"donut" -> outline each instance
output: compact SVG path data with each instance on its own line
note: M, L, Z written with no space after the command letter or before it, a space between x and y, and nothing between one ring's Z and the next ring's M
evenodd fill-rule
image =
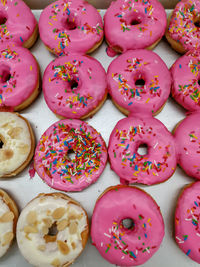
M200 48L200 34L199 30L200 24L200 18L199 14L200 10L200 4L199 0L183 0L185 1L180 1L176 6L172 14L169 18L168 21L168 25L166 33L166 37L173 49L182 54L194 48Z
M200 50L193 49L185 54L185 55L176 60L171 69L172 79L172 95L175 100L188 111L199 111L200 109L200 91L199 86L200 82L199 78L200 72L199 73L200 63Z
M30 53L28 49L21 47L15 45L10 43L9 44L5 43L6 44L0 44L0 109L9 108L8 110L19 111L25 108L33 102L39 93L39 68L34 56Z
M39 28L40 36L43 42L48 49L53 53L60 56L60 55L67 54L72 52L84 54L93 52L103 41L103 23L100 15L96 9L90 4L83 0L59 0L55 2L46 7L41 14L39 21Z
M11 245L15 235L16 229L16 225L18 217L18 209L14 201L4 190L0 189L0 258L5 254Z
M90 117L100 109L106 99L107 95L106 72L100 63L92 57L77 55L71 55L59 57L48 65L43 76L43 89L45 101L50 109L62 118L70 118L83 119Z
M167 19L165 11L163 7L159 1L155 0L119 0L111 2L110 6L107 10L104 17L104 28L106 40L108 44L108 55L112 56L112 51L115 51L117 53L123 53L128 50L135 49L143 49L141 48L153 49L161 39L165 32L167 24Z
M1 0L0 3L0 44L11 42L13 42L20 46L24 47L29 48L34 44L37 38L38 34L38 27L37 22L33 14L28 6L21 0L13 1L15 0Z
M98 250L102 257L111 263L120 266L136 266L144 263L152 257L154 253L158 250L164 236L164 224L162 215L159 207L152 197L142 190L135 187L117 185L107 188L98 199L95 206L92 217L91 230L91 236L93 244Z
M15 176L19 173L28 165L31 160L33 156L34 152L35 141L32 129L29 123L25 118L20 115L16 113L8 112L0 112L0 177L7 178Z
M200 164L199 160L200 146L200 126L198 122L199 122L200 113L196 112L188 116L175 127L174 134L176 146L177 155L177 159L178 163L185 172L188 175L197 179L200 179Z
M121 55L112 61L108 68L107 75L108 91L111 96L114 103L119 109L122 112L126 115L133 113L147 113L155 115L161 111L170 94L171 82L171 75L166 65L158 55L151 51L143 50L131 50Z
M102 137L95 129L85 122L78 120L65 119L55 123L48 128L41 137L36 148L34 159L34 167L39 176L51 187L63 191L80 191L87 187L98 179L105 167L107 159L107 151L105 143Z
M26 260L31 264L35 266L52 266L56 267L63 266L70 266L83 250L87 242L89 231L88 217L86 212L79 203L66 195L61 193L52 193L50 194L39 194L37 197L30 201L22 211L19 217L17 225L17 241L20 251Z
M111 134L108 147L108 151L111 168L120 178L120 182L125 184L138 183L149 185L155 184L163 182L172 176L176 168L176 153L174 139L170 132L167 129L160 121L154 118L141 116L142 117L131 117L120 120L116 125ZM139 151L143 148L145 154Z
M181 194L178 199L175 214L175 238L176 242L181 250L189 257L196 262L200 263L200 247L199 243L200 233L199 225L200 221L199 213L200 201L200 182L195 182L195 183L188 185L182 190Z

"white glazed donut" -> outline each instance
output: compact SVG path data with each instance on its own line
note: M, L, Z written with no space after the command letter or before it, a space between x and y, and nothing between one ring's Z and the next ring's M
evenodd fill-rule
M21 212L17 225L17 240L19 248L22 254L31 265L46 267L51 266L68 266L76 259L85 247L88 237L89 230L87 214L81 205L66 195L59 193L53 193L51 194L41 194L31 201L27 205Z

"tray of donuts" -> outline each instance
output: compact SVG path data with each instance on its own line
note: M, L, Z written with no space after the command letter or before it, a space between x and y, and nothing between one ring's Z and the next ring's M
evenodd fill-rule
M200 83L199 16L200 4L198 0L181 0L173 10L165 10L158 0L121 0L113 1L107 10L96 10L93 6L82 0L61 0L55 1L43 10L32 10L21 0L0 0L0 190L0 266L68 266L72 263L76 266L163 266L197 266L200 261L199 231L200 180L200 136L199 129Z

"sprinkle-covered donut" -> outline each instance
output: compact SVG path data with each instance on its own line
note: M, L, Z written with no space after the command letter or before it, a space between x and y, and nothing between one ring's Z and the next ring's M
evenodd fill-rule
M165 11L163 7L159 1L155 0L118 0L112 2L106 13L104 17L104 26L105 36L109 47L108 51L108 55L111 55L112 50L121 53L128 51L126 50L135 49L147 48L151 49L158 43L164 34L167 24L167 19Z
M171 82L171 75L166 65L158 55L151 51L143 50L132 50L121 55L112 61L108 69L107 76L108 90L115 105L126 115L130 113L149 113L155 115L161 110L170 94Z
M111 167L120 177L121 183L131 184L132 183L140 183L150 185L163 182L172 176L176 168L176 155L174 139L170 132L167 129L159 120L149 117L129 117L119 121L113 130L110 137L108 150ZM140 153L140 149L147 148L144 154Z
M174 49L178 52L180 53L184 53L194 48L200 48L200 33L199 29L200 25L200 15L199 17L200 9L200 1L198 0L186 0L178 2L169 20L168 30L166 32L166 37L169 42L173 48Z
M144 191L135 187L122 186L118 186L108 187L98 199L93 212L91 228L91 237L94 245L103 257L111 263L120 266L136 266L144 263L152 257L154 253L158 250L164 236L164 224L160 209L157 204L150 195L149 195ZM124 221L128 219L129 221L129 225Z
M17 175L20 172L28 165L31 160L33 156L34 152L35 141L32 129L29 123L25 118L20 115L16 113L6 112L0 112L0 177L6 178Z
M88 56L73 55L59 57L50 63L46 69L43 78L43 90L45 99L48 106L51 110L60 116L67 118L77 118L84 119L93 115L102 106L107 96L106 75L105 71L100 63L96 60Z
M190 111L196 111L200 110L200 54L200 50L195 49L188 52L183 56L178 59L177 60L173 65L171 69L172 79L173 80L172 87L172 95L175 100L186 109Z
M59 193L53 193L51 194L41 194L31 201L27 205L21 212L17 225L17 240L19 248L22 254L29 263L35 266L52 266L56 267L63 266L70 266L83 250L87 242L89 232L89 228L87 214L80 204L66 195Z
M178 125L175 129L175 133L174 134L176 146L178 163L181 167L188 175L197 179L200 179L200 160L199 162L200 154L200 127L199 123L200 113L198 112L196 113L188 116L181 122Z
M39 92L39 70L38 65L33 55L25 48L17 46L14 44L11 43L7 44L0 44L0 110L4 107L11 109L9 110L19 111L23 109L29 105L34 101L37 96Z
M38 34L38 29L37 22L33 14L28 6L21 0L13 1L15 0L1 0L0 3L0 44L4 43L13 42L17 44L24 47L29 48L33 45L37 38Z
M178 245L183 252L189 257L196 262L200 263L200 247L199 243L200 235L200 226L199 228L200 222L200 181L192 184L185 187L182 192L178 200L175 213L175 239Z
M67 54L70 52L76 52L84 54L89 53L93 51L100 45L103 40L103 25L101 17L97 10L90 4L83 0L59 0L51 4L44 9L40 17L39 24L40 37L44 43L50 51L57 55Z
M98 179L105 167L107 159L107 151L105 143L100 134L92 127L85 122L78 120L69 120L65 119L57 122L50 126L41 137L36 148L34 162L35 169L40 177L51 187L63 191L80 191L87 187Z
M18 211L17 207L15 203L11 198L4 190L0 189L0 257L1 257L6 253L10 246L12 242L15 235L16 229L16 225L18 217Z

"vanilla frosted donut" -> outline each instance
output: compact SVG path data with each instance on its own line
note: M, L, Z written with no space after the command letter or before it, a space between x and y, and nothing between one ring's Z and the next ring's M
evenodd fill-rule
M181 193L178 200L175 213L175 239L178 245L183 252L189 257L196 262L200 263L199 243L200 233L200 229L199 225L200 221L200 215L199 217L200 211L200 181L192 184L185 187Z
M135 187L122 186L118 185L106 189L98 199L93 212L91 228L91 236L93 244L98 250L101 255L109 262L118 266L136 266L144 263L152 257L154 253L158 250L164 236L164 224L160 209L155 201L144 191ZM126 219L131 220L131 224L128 228L123 224Z
M108 151L111 167L120 177L120 182L125 184L140 183L150 185L163 182L172 176L176 168L177 161L176 160L176 155L174 138L164 125L157 119L150 117L139 116L141 117L131 117L120 120L116 125L110 136ZM144 155L140 154L138 150L143 144L147 147L147 151Z
M39 70L38 65L33 55L25 48L17 46L13 43L5 44L0 44L0 109L3 109L3 107L10 107L8 108L15 111L19 111L30 105L34 101L37 96L39 92Z
M200 83L199 76L200 74L199 70L200 66L200 50L193 49L185 54L185 55L176 60L171 69L172 78L173 82L172 89L172 95L175 100L186 109L190 111L199 111L200 109L200 92L199 83Z
M1 257L6 253L12 242L15 235L16 229L16 225L18 217L18 211L17 207L15 203L11 198L4 190L0 189L0 257Z
M126 116L130 113L147 113L155 115L161 110L167 99L169 97L171 85L171 75L166 65L160 57L152 51L142 50L132 50L125 53L113 60L109 66L107 73L108 92L112 97L114 103Z
M52 266L56 267L63 266L69 266L80 254L84 248L87 242L89 231L88 219L86 211L81 207L79 203L66 195L59 193L54 193L50 194L41 194L27 204L20 214L17 225L17 240L19 248L22 254L29 263L35 266Z
M107 159L107 149L104 141L100 134L95 129L85 122L78 120L65 119L55 123L48 128L41 137L35 150L34 163L35 169L40 177L52 188L64 191L80 191L96 181L102 173L106 165Z
M0 44L3 43L13 42L19 45L24 47L29 48L33 45L37 38L38 34L38 29L37 22L33 14L28 6L21 0L13 1L15 0L2 0L0 3Z
M43 76L43 91L46 102L49 108L58 115L65 118L71 118L84 119L93 115L103 104L106 98L107 94L106 74L104 69L100 63L92 57L72 54L72 55L59 57L48 65Z
M200 160L199 162L200 154L200 127L199 123L200 113L196 112L191 115L187 116L183 121L181 121L175 129L174 135L175 139L177 153L177 157L178 163L181 167L188 175L197 179L200 179Z
M104 28L106 40L109 46L109 55L112 49L113 50L120 53L126 52L127 50L134 49L148 48L151 49L158 43L164 34L167 24L167 19L165 11L163 7L159 1L155 0L118 0L112 2L106 13L104 17Z
M101 17L97 10L90 4L83 0L59 0L51 4L44 9L40 17L39 24L40 37L44 43L50 51L57 55L67 54L72 52L76 52L84 54L89 53L96 49L100 45L103 40L103 25Z
M16 113L6 112L0 112L0 177L4 178L14 176L23 170L28 164L32 158L34 152L34 148L35 142L33 133L30 125L27 120L23 117Z

